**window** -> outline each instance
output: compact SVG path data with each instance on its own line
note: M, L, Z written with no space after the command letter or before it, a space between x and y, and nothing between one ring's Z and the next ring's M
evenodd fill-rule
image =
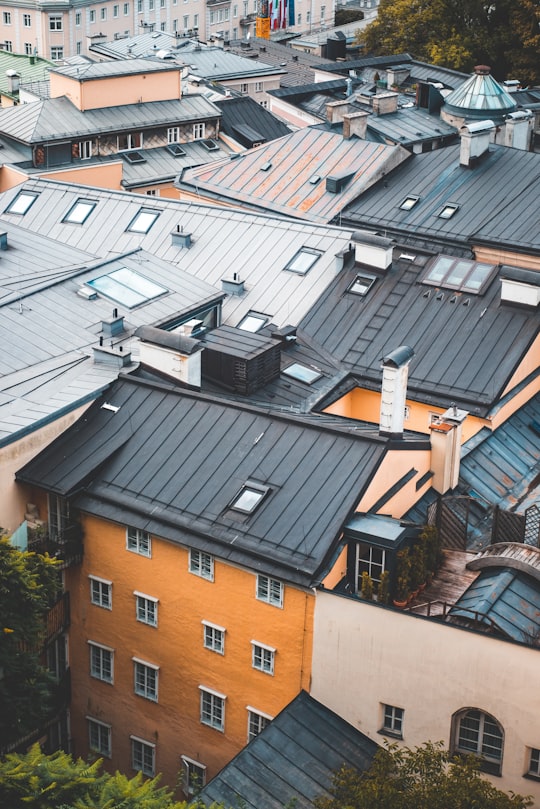
M193 140L203 139L205 136L205 123L194 123L193 126Z
M263 83L261 82L255 82L255 92L262 92L263 90Z
M123 12L124 16L128 16L129 14L130 9L129 8L129 3L124 3L123 8Z
M113 17L116 18L119 16L119 5L117 4L116 3L113 7Z
M163 32L165 32L167 28L167 26L166 22L161 22L160 25L160 30Z
M189 554L189 572L193 573L210 581L214 581L214 558L211 554L193 549L190 549Z
M137 659L133 657L134 667L134 690L136 694L149 700L156 702L158 701L158 681L159 667L153 665Z
M95 10L90 10L89 15L89 19L90 23L95 23L96 19L96 14Z
M136 528L128 527L127 530L127 544L126 546L128 550L146 557L151 557L151 537L147 532Z
M186 795L195 795L206 783L206 766L185 756L181 756L182 762L182 784L183 790Z
M528 769L526 774L535 778L540 778L540 749L529 748L529 756Z
M90 652L90 673L92 677L108 683L113 683L113 661L114 653L111 648L100 645L93 642L89 642Z
M189 15L184 15L183 18L183 27L185 30L188 29L189 25Z
M31 27L31 15L29 14L23 14L23 23L24 27Z
M481 294L488 286L496 272L496 266L470 260L443 255L437 255L429 264L428 270L422 279L422 283L456 290L473 294Z
M31 43L24 43L24 49L25 55L32 55L33 52L33 48Z
M132 232L143 233L147 233L160 214L156 211L145 209L141 209L136 215L126 230ZM161 291L166 288L161 287Z
M309 9L306 13L306 24L310 23L310 19L311 15Z
M11 40L5 40L4 46L5 44L5 50L8 52L13 52L13 44Z
M79 143L79 155L80 159L90 159L92 156L92 140L86 140Z
M165 0L160 0L160 8L165 8Z
M144 193L149 196L158 196L160 195L159 190L160 189L149 189Z
M203 626L203 639L204 647L219 654L224 654L225 630L223 627L219 626L203 620L202 622Z
M87 717L89 736L89 748L93 751L107 757L111 757L111 726L94 719Z
M255 641L251 641L252 647L252 666L253 668L268 674L274 675L274 669L275 649Z
M153 778L155 775L155 745L133 736L131 738L132 769L143 773L146 777Z
M325 5L321 5L320 10L321 23L324 20L325 16L326 9Z
M76 54L79 55L81 54L82 50L82 40L81 42L80 40L76 42Z
M158 623L158 599L135 591L134 593L136 600L136 616L137 620L150 626L157 627Z
M123 151L133 149L142 148L143 144L143 137L142 133L137 132L135 133L125 133L117 136L117 147L118 151Z
M248 728L247 741L249 742L253 739L269 724L272 719L272 717L254 710L254 709L249 706L247 707L248 713Z
M311 385L317 380L321 378L322 374L319 370L297 363L293 363L282 370L282 373L285 375L307 384Z
M357 275L352 284L349 286L348 291L354 294L364 296L371 288L375 282L376 278L372 276L365 275Z
M259 574L257 577L256 594L257 599L278 607L283 607L283 584L279 581Z
M260 504L269 491L268 487L249 482L244 485L240 491L231 502L229 508L248 514L252 514Z
M83 224L97 204L95 202L79 199L70 209L62 221L68 223Z
M69 502L66 498L52 494L48 494L48 525L50 538L54 541L61 541L63 533L67 527L69 520Z
M142 13L143 13L143 0L137 0L137 10L139 14Z
M408 195L401 203L399 206L400 209L408 211L412 209L416 205L420 199L420 197L416 195Z
M61 14L50 14L49 17L49 31L63 31L63 19Z
M61 61L64 56L64 50L62 46L51 46L50 57L52 61Z
M357 561L356 565L357 571L357 590L361 591L361 585L362 573L366 571L376 585L380 582L382 573L385 569L386 551L383 549L371 546L368 547L358 544L356 552L357 554Z
M107 580L92 576L90 576L90 597L91 603L106 609L112 609L112 582Z
M247 94L249 89L248 83L241 83L240 88L240 92L244 94Z
M149 11L153 11L154 9L154 0L148 0L148 5Z
M101 276L85 283L92 289L109 298L130 308L138 306L164 294L167 290L136 272L124 267L113 271L107 275ZM148 547L135 552L140 552L148 556L152 555L149 540ZM131 548L128 544L129 550L135 550L135 547Z
M284 269L298 274L305 275L314 265L321 255L321 252L310 248L302 247L289 262Z
M263 100L258 103L265 109L268 109L269 107L269 103L267 100Z
M301 25L302 19L301 13L300 12L297 16L297 25Z
M167 129L167 141L169 144L174 143L178 143L180 140L180 126L174 126Z
M199 24L199 14L195 14L194 16L194 20L193 22L194 28L198 28Z
M237 18L238 14L238 7L237 5L233 5L233 18Z
M200 692L200 719L201 723L223 732L224 728L225 704L225 696L209 689L199 686Z
M459 208L459 205L450 203L445 205L442 209L438 214L438 218L448 219L452 218L452 216L456 213Z
M489 715L476 709L469 709L455 716L454 741L454 752L468 754L475 754L481 758L481 769L495 775L500 774L503 749L503 730L497 721Z
M2 17L4 26L5 25L11 25L11 12L7 11L4 11Z
M265 326L268 321L268 316L254 312L249 312L238 324L237 328L251 332L256 332Z
M403 726L404 710L395 706L387 705L383 705L382 708L383 717L382 724L381 733L399 738L403 738Z
M106 7L102 7L100 11L100 17L102 21L105 21L107 18L107 9Z

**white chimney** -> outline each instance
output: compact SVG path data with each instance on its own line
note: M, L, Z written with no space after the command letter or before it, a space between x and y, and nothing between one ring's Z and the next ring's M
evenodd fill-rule
M504 145L508 147L529 151L532 136L534 129L534 117L531 110L525 109L509 113L506 117L505 122Z
M151 326L140 326L134 334L140 339L140 358L142 363L182 383L199 388L201 384L201 364L202 344L196 339L177 333L170 332Z
M492 135L495 131L495 123L491 120L485 120L464 125L460 131L461 142L460 153L460 165L467 167L472 167L477 163L480 158L488 152L490 142L492 141Z
M462 434L462 423L468 414L467 411L460 410L456 406L452 406L442 415L440 423L434 423L430 424L431 436L431 471L433 472L432 483L434 490L441 494L453 489L458 485L460 465Z
M355 249L356 261L365 265L381 270L387 270L390 266L392 262L394 240L379 235L370 231L363 230L359 230L352 233L351 239L355 242Z
M397 437L401 437L403 433L409 363L414 355L413 349L408 346L400 346L383 358L383 374L381 396L379 434Z

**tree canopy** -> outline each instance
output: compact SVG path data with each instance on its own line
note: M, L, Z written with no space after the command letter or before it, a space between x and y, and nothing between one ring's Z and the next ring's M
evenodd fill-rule
M364 43L367 52L379 55L388 55L407 52L420 60L458 70L471 73L475 65L488 65L497 80L519 79L523 86L540 84L540 3L536 0L498 0L498 2L486 3L481 0L380 0L377 18L358 35L358 40Z
M498 789L481 776L479 762L475 757L453 757L444 749L443 744L429 742L414 749L399 747L394 744L378 750L370 767L363 773L344 767L335 774L330 797L318 799L315 803L317 809L524 809L532 804L531 799L512 793L508 794Z

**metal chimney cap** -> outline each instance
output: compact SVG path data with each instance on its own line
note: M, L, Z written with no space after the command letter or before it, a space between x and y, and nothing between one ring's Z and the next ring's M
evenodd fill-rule
M410 347L405 345L397 348L385 356L383 358L383 365L399 368L407 364L413 358L415 351Z

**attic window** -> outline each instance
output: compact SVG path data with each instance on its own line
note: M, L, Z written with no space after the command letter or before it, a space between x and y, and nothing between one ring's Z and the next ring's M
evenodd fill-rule
M297 380L310 385L323 376L320 371L306 366L299 363L294 363L283 369L282 373Z
M25 214L39 195L36 193L21 191L5 211L7 213L13 213L21 215Z
M459 208L459 205L450 203L450 204L445 205L438 215L439 218L448 219L452 218L452 217L456 212Z
M142 163L146 162L146 159L140 152L135 150L131 150L126 152L121 155L128 163L133 164Z
M87 285L102 295L130 308L146 303L168 292L168 290L153 281L126 267L122 267L110 273L88 281Z
M248 514L253 513L260 504L269 491L269 487L253 483L247 481L242 487L240 491L231 502L229 508Z
M186 154L185 150L179 145L177 144L171 144L167 146L168 151L175 157L179 157L187 155Z
M481 294L487 287L491 281L496 271L497 266L439 254L430 264L422 283L439 287L456 290L473 294Z
M80 199L75 202L75 203L70 209L62 221L67 223L82 224L84 223L96 205L96 202Z
M399 206L400 209L408 211L412 209L417 203L420 199L420 197L416 195L408 195Z
M147 233L160 214L157 211L141 208L135 216L125 231L140 233Z
M254 312L249 312L238 324L237 328L254 333L258 331L264 327L268 321L268 316Z
M311 248L302 247L295 255L290 262L286 265L284 269L304 276L312 267L320 257L323 254L319 251Z
M201 144L209 151L214 151L219 149L219 145L218 144L215 140L211 139L203 139L202 141L201 139Z
M349 286L348 291L354 294L363 296L366 295L373 285L376 279L374 276L365 275L357 275L353 283Z

